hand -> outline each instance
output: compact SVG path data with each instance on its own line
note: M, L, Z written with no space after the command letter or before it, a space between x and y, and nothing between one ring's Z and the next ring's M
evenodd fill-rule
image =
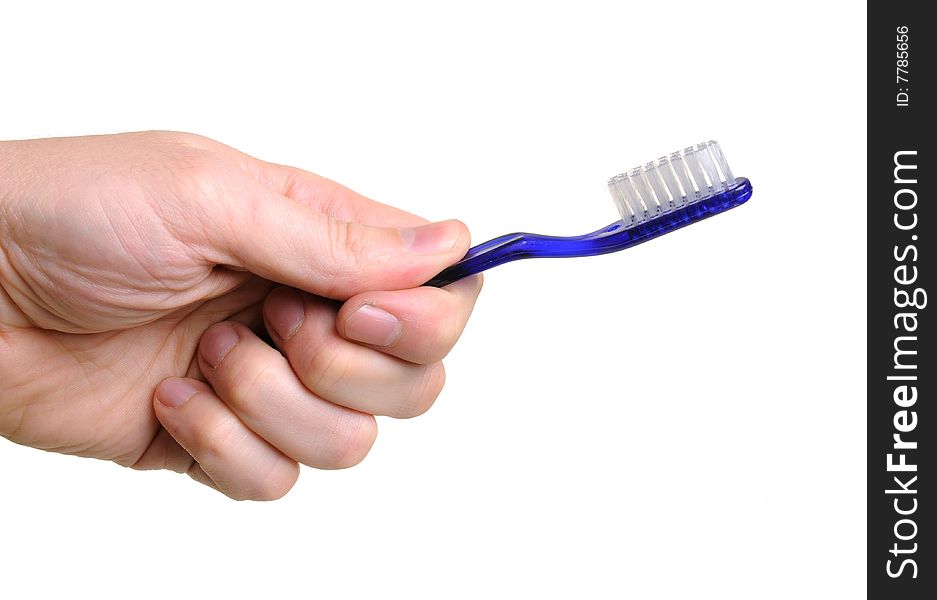
M105 136L0 142L0 433L14 442L46 450L104 459L140 469L172 468L235 498L274 499L288 492L298 476L298 462L325 469L356 465L370 449L376 434L375 414L406 418L422 413L433 403L444 382L441 360L460 335L482 284L476 277L439 289L418 286L464 255L470 242L466 228L456 220L430 224L421 218L372 201L326 179L296 169L257 160L211 140L187 134L152 132ZM279 351L260 339L266 329Z

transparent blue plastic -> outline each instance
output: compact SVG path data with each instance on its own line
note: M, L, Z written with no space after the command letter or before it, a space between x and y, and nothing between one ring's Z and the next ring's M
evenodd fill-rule
M516 260L530 258L576 257L599 255L623 250L733 208L746 202L752 196L752 186L747 178L737 178L729 188L722 192L659 216L649 221L627 228L619 221L597 231L581 236L561 237L527 233L514 233L498 237L471 248L463 259L440 273L424 285L441 287L499 265Z

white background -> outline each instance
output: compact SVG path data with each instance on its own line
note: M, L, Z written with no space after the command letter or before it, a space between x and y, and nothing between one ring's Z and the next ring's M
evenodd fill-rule
M464 339L448 359L449 382L433 411L415 421L382 421L379 441L363 465L341 473L307 470L285 500L267 504L233 502L174 473L133 472L108 463L43 453L0 440L0 593L3 597L210 598L856 598L865 590L865 7L856 2L759 2L513 3L225 3L163 1L158 3L19 3L0 15L0 139L157 129L201 132L259 157L316 171L380 200L435 219L461 218L478 241L516 230L561 234L589 232L618 218L604 185L609 175L710 137L720 141L734 172L751 178L756 192L748 205L624 253L589 259L517 262L492 271Z

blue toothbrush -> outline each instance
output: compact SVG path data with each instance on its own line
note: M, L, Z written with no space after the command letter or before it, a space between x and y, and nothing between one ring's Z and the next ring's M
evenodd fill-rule
M752 186L748 179L734 177L717 142L710 141L686 148L611 178L608 187L621 215L621 219L597 231L579 236L561 237L527 233L512 233L495 238L471 248L463 259L444 270L425 285L440 287L505 263L526 258L570 257L591 256L623 250L743 204L752 196Z

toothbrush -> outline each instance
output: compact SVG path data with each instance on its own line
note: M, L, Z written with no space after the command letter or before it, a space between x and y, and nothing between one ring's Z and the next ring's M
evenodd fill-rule
M734 177L717 142L711 141L691 146L611 178L608 186L622 219L587 235L563 237L526 233L512 233L495 238L471 248L463 259L444 270L424 285L441 287L499 265L519 259L532 258L592 256L623 250L735 207L747 201L752 196L752 186L748 179Z

